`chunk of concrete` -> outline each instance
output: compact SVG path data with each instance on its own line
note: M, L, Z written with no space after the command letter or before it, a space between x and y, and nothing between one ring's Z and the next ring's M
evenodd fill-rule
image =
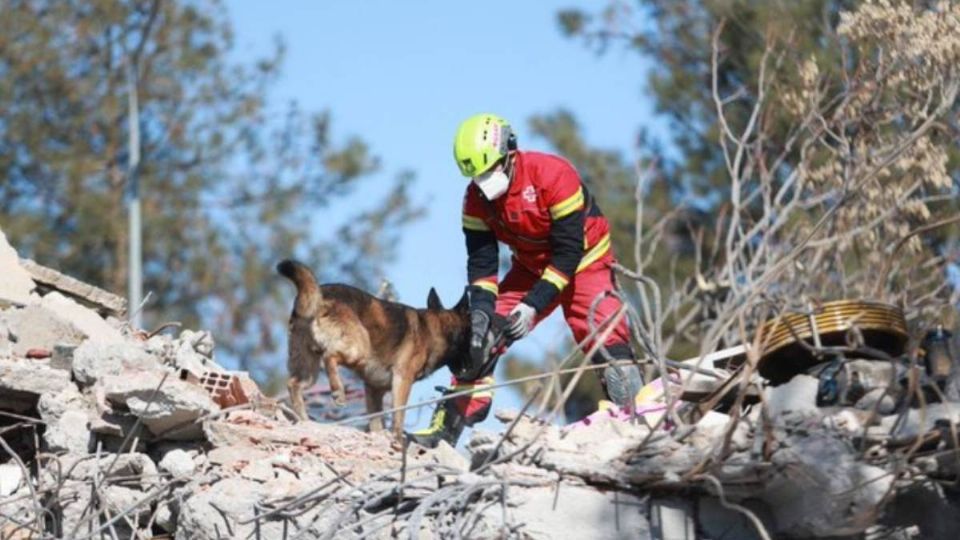
M175 448L165 453L163 457L158 464L159 469L170 474L172 478L179 480L186 479L193 475L196 469L193 457L190 453L182 449Z
M70 374L64 371L50 368L37 361L24 360L0 360L0 399L5 398L13 399L20 398L37 400L41 395L61 393L68 385L72 386L70 379Z
M109 324L96 312L57 292L53 292L42 297L40 305L56 313L63 319L69 322L87 337L89 341L98 344L109 344L124 343L124 338L120 331Z
M211 539L227 537L244 538L254 533L254 523L240 526L239 521L254 518L254 505L260 501L260 483L240 478L227 478L212 485L209 489L198 492L184 501L181 507L177 527L177 538ZM279 538L283 535L282 524L278 522L262 523L259 531L263 538Z
M48 451L57 452L68 452L82 454L89 452L92 446L90 427L90 418L94 411L93 404L88 402L73 385L68 385L62 392L54 394L43 394L38 403L38 412L46 424L46 428L43 435Z
M53 289L63 293L91 308L99 311L116 315L124 315L128 304L124 298L64 274L56 270L46 267L28 259L20 259L20 265L30 276L36 284L48 289Z
M517 506L511 510L512 522L522 524L522 536L526 538L587 538L605 540L621 540L651 537L650 525L645 515L645 506L639 498L629 494L606 492L587 487L562 484L558 487L510 488L509 503ZM495 533L502 524L500 507L492 507L484 512L484 520L490 525L487 532ZM482 531L472 531L480 537L486 537Z
M893 484L894 476L883 469L860 462L847 441L826 430L818 430L788 437L785 445L773 453L771 463L777 473L768 479L762 492L754 497L765 502L771 512L776 529L769 532L780 535L790 534L798 536L829 537L860 533L872 524Z
M180 348L186 348L200 354L209 359L212 359L215 345L212 335L207 331L193 331L189 329L182 331L177 341L180 342Z
M3 313L0 313L0 359L9 359L13 357L13 347L17 338L10 332L9 324L5 318Z
M21 309L10 309L3 314L7 324L8 333L15 337L15 341L12 346L14 356L25 357L28 350L34 348L41 348L52 350L57 344L78 345L87 337L70 323L51 310L37 305L29 305Z
M20 264L20 260L16 251L8 242L4 233L0 229L0 276L4 276L0 281L0 307L15 305L26 305L30 303L30 294L36 287L28 272Z
M23 472L19 465L15 463L0 464L0 498L6 497L16 492L21 484L23 477Z
M814 377L806 375L796 375L788 383L773 387L769 387L764 391L770 417L775 419L787 413L804 414L817 413L816 399L820 381Z
M163 371L129 371L116 375L109 375L103 379L104 394L110 402L125 408L132 414L141 418L151 433L158 437L173 440L189 440L202 437L202 427L194 421L205 415L220 410L209 395L201 388L178 379L171 373L164 379Z
M80 345L73 353L72 369L75 380L84 385L90 385L103 378L112 375L116 375L127 370L154 370L160 367L158 361L138 344L132 343L103 344L87 341Z
M449 444L444 441L440 441L438 445L429 455L440 465L448 468L453 471L462 472L467 472L470 467L470 461Z

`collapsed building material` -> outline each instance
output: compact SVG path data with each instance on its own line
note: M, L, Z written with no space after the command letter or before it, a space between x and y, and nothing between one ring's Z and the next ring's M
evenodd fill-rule
M72 324L58 316L56 312L35 304L31 304L19 309L9 309L0 314L4 321L8 336L11 340L11 354L18 357L26 357L28 352L32 349L40 349L51 350L58 345L78 345L87 337ZM0 342L4 337L0 335Z
M0 229L0 269L4 278L0 280L0 307L6 307L18 305L25 305L30 303L30 294L35 289L35 285L28 272L20 266L16 251L8 242L4 233Z
M634 412L609 408L567 427L519 413L499 412L504 432L475 431L465 453L443 445L432 451L345 426L292 421L277 403L264 397L245 373L229 371L217 363L210 333L184 330L178 336L125 334L94 309L45 295L0 311L0 347L5 336L8 353L0 355L0 450L0 538L92 536L197 538L250 537L274 538L517 537L666 538L677 535L713 538L818 538L943 537L959 525L960 494L952 487L960 477L956 432L960 422L960 402L946 395L938 404L911 399L909 380L922 387L924 371L896 359L828 358L774 387L742 367L727 372L712 365L713 360L743 359L750 350L743 345L708 354L704 362L673 363L669 383L652 384ZM119 342L104 343L79 330L61 308L110 326ZM330 391L321 389L310 394L325 399ZM678 398L671 412L666 395Z
M85 306L95 310L105 316L123 317L127 310L127 303L125 299L95 286L86 283L29 259L20 259L19 264L39 288L45 291L57 291L66 295Z

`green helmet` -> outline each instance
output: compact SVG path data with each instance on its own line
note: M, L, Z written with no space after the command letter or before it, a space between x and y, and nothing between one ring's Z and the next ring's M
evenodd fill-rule
M461 173L467 177L475 177L489 170L497 161L506 156L509 151L515 149L515 140L513 132L508 122L501 117L485 113L472 116L461 123L457 131L454 142L454 156Z

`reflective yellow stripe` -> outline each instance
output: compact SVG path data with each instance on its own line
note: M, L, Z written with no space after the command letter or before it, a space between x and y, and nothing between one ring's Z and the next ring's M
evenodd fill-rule
M476 231L486 231L490 230L486 223L480 218L463 214L462 219L462 225L464 229Z
M552 267L548 266L541 276L541 278L555 285L558 290L563 290L570 280Z
M583 207L584 203L584 199L582 187L578 188L577 192L568 198L550 207L549 211L553 220L556 220L566 216Z
M610 248L610 236L608 234L603 236L597 244L586 252L580 262L577 268L578 273L594 262L606 254Z
M487 279L480 279L482 280L477 280L472 283L473 286L476 286L488 291L492 292L494 295L498 295L498 285L495 281Z

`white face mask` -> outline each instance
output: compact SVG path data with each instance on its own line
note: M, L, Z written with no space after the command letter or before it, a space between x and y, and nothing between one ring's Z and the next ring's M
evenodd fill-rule
M504 171L501 165L493 169L473 178L473 182L477 185L487 199L491 201L496 199L503 195L507 190L509 186L510 180L508 176Z

